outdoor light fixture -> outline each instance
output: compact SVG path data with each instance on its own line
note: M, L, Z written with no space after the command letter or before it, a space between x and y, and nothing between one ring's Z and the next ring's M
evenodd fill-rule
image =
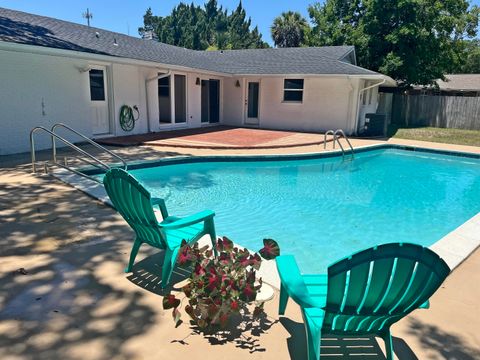
M78 71L81 73L89 72L91 69L91 67L87 65L88 66L81 67L77 67Z
M240 87L240 82L237 78L235 85L236 87Z
M198 85L200 85L200 78L198 77L197 76L195 84Z

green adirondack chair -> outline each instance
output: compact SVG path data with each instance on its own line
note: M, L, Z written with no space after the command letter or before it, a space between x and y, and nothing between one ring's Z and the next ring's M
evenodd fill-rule
M128 172L121 169L111 169L106 174L103 181L106 190L114 206L134 231L136 236L131 252L129 263L124 272L130 272L133 265L140 246L144 243L156 248L165 250L165 256L162 271L162 287L166 287L169 283L183 239L192 244L206 234L210 236L213 246L216 239L214 223L214 211L206 210L184 218L169 216L164 200L159 198L152 198L148 190ZM159 209L163 220L159 222L154 212L155 205Z
M322 334L329 334L347 337L371 335L379 336L385 340L387 360L393 360L393 349L390 326L417 308L429 308L428 300L439 287L451 271L448 266L437 254L427 248L418 245L405 243L392 243L378 246L356 253L329 266L327 275L302 275L293 256L289 255L276 257L276 261L281 283L279 314L284 314L289 296L301 307L307 335L308 353L309 360L320 359L320 346Z

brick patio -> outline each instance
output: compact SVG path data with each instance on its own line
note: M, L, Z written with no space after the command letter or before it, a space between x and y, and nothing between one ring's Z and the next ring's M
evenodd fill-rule
M183 148L228 149L269 149L286 148L302 146L308 146L322 144L324 140L324 135L319 133L305 133L290 131L271 130L248 128L238 128L219 125L219 126L159 132L155 133L98 139L98 142L105 145L122 146L142 145L159 146L167 146ZM330 136L327 140L331 140Z

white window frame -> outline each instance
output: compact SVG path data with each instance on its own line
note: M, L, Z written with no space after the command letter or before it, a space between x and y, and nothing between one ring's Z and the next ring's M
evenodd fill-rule
M170 94L171 102L170 100L171 121L168 123L159 123L160 128L179 128L188 127L190 122L189 109L189 78L188 73L184 72L175 71L171 71L170 76L169 74L170 80ZM186 92L185 96L186 106L186 122L176 123L175 120L175 86L174 82L175 75L181 75L185 76L186 85ZM161 75L160 73L157 75Z

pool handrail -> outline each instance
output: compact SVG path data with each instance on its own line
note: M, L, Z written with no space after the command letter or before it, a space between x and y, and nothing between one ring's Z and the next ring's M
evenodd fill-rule
M123 165L122 167L125 171L127 168L127 164L125 160L87 137L63 124L59 123L54 125L51 130L41 126L34 127L30 132L30 144L32 167L33 173L37 173L36 160L36 153L34 135L39 131L45 132L51 136L52 140L52 163L67 170L83 177L87 178L96 182L101 183L99 179L83 173L69 166L65 157L65 165L57 161L56 146L55 139L59 140L68 147L79 153L92 161L76 156L77 159L104 171L109 171L112 167L108 165L103 161L91 154L54 132L55 128L61 126L75 133L96 147L108 153L121 161ZM48 173L48 161L44 163L45 173Z

